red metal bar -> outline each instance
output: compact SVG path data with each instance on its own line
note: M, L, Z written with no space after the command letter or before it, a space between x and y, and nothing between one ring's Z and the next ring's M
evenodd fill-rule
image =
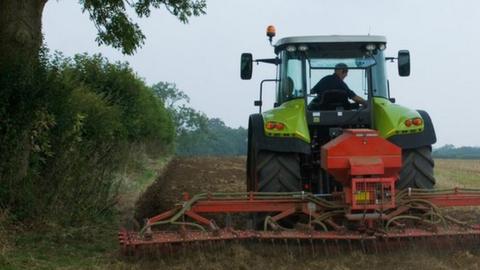
M296 209L294 208L290 208L292 209L288 209L272 217L273 222L274 221L278 221L295 213L296 211Z
M447 207L470 206L480 206L480 194L472 194L459 192L454 194L445 195L439 194L433 194L428 196L426 195L418 197L419 198L427 200L435 205L439 207ZM412 198L418 198L415 196Z
M173 216L174 214L178 212L178 210L182 207L178 206L170 210L164 212L151 218L148 220L148 224L151 224L159 221L164 220Z
M261 200L218 200L200 201L192 206L192 211L199 213L227 213L254 212L282 212L290 208L301 208L309 202L300 198L298 199L283 199Z
M203 224L206 225L211 225L212 222L208 219L199 215L193 211L188 211L184 214L190 217L198 222Z

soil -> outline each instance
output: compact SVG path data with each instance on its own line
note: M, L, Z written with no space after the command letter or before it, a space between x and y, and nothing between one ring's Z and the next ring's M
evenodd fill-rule
M453 243L443 244L441 249L434 246L428 247L410 245L378 254L366 254L358 250L338 253L314 252L305 252L305 248L296 251L287 245L255 242L231 243L210 247L194 247L173 256L161 257L139 261L132 264L132 269L336 269L340 270L357 269L480 269L480 252L478 248L461 249L461 241ZM164 173L153 185L149 187L137 202L136 207L135 218L140 221L169 209L181 199L183 191L192 194L207 192L240 192L245 191L245 158L239 157L203 157L201 158L177 158L171 161ZM478 220L478 212L471 209L466 211L458 210L457 216L463 216Z
M146 218L153 216L171 208L182 199L183 193L187 192L188 194L192 195L209 192L241 192L246 191L245 168L245 158L231 157L212 157L204 158L193 157L191 158L177 158L172 160L167 167L163 174L154 184L149 187L136 203L135 219L140 223Z

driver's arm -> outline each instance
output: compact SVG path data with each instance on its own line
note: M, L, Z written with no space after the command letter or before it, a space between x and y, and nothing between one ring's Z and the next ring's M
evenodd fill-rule
M356 94L353 98L352 96L352 101L353 99L356 103L361 104L366 107L367 105L368 104L366 100L361 97L357 95Z
M348 87L345 83L345 85L347 88L348 97L357 103L362 105L366 107L368 103L367 102L366 100L356 94L355 92L348 88Z

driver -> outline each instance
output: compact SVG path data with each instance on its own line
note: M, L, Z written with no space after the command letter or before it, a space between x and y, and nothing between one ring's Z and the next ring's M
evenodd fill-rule
M358 95L349 88L347 84L343 81L348 74L348 66L343 63L338 63L335 67L334 73L330 75L324 77L312 88L311 93L316 94L321 97L325 91L330 90L341 90L345 91L348 97L357 103L367 107L367 101Z

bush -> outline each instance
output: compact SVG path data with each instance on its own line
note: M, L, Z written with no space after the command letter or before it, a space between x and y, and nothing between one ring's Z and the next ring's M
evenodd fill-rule
M127 165L130 159L134 159L129 150L132 146L145 145L151 155L159 156L172 150L172 143L174 139L174 130L171 118L161 102L126 63L111 63L102 56L77 55L72 60L58 54L43 63L43 82L40 86L42 97L35 99L35 106L25 114L31 119L28 126L11 124L27 135L9 143L12 153L16 145L27 145L27 171L24 175L6 174L12 164L2 163L0 167L0 203L18 219L23 220L31 218L37 220L52 221L66 225L80 224L108 214L115 202L118 185L116 174ZM9 115L11 122L19 121L20 117ZM19 100L28 99L28 95L23 95ZM6 141L2 133L1 140ZM28 138L27 144L24 137Z

